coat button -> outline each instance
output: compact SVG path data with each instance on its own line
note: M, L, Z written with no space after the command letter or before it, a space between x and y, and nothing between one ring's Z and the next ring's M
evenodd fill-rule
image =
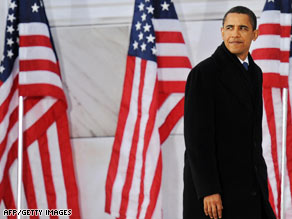
M258 170L258 169L256 165L254 167L256 173Z
M252 196L256 196L257 194L258 193L254 191L252 192L251 193Z

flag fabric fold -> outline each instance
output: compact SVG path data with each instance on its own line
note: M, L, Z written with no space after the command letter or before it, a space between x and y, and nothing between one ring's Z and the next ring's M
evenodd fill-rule
M291 11L291 0L267 0L259 21L259 37L253 45L252 55L255 61L261 68L263 72L263 100L264 104L263 111L263 154L267 163L268 175L269 197L271 204L277 217L280 218L281 206L281 184L282 132L282 115L283 111L282 94L283 88L288 88L288 96L291 96L291 89L292 85L291 80L292 71L291 64ZM292 144L291 99L288 97L287 132L287 143L285 177L285 189L284 193L285 203L284 209L286 218L292 218L292 204L291 200L292 194Z
M173 2L169 0L136 0L134 6L134 13L130 37L123 91L118 121L106 182L106 198L105 211L118 218L157 218L162 218L161 193L162 165L162 158L161 147L171 132L183 115L185 81L191 68L185 43Z
M4 51L0 66L0 195L1 204L7 209L15 209L17 201L17 180L18 102L18 97L23 95L24 99L23 132L23 192L22 209L72 209L72 215L66 218L80 218L77 183L76 182L70 140L66 98L62 86L62 82L59 65L43 3L41 0L10 0L5 33Z

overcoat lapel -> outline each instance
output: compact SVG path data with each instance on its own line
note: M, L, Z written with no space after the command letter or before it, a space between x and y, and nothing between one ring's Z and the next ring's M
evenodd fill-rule
M212 56L219 70L218 74L218 78L223 85L232 93L236 95L238 99L247 109L252 111L254 106L253 95L253 90L251 82L248 76L248 72L244 68L236 56L229 52L223 42L222 45L218 47L214 54Z

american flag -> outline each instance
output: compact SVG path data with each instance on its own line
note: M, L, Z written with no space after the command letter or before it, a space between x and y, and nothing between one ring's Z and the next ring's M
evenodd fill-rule
M41 0L10 0L5 33L4 51L0 65L0 194L1 208L15 209L17 201L17 179L18 123L18 96L24 96L23 133L23 192L22 209L72 209L73 218L80 218L78 199L78 193L73 164L66 110L67 106L62 84L58 61L54 47L48 22L45 12L44 5Z
M264 9L260 18L259 31L259 36L254 45L252 55L256 62L261 68L263 72L263 98L264 102L263 125L263 154L267 163L268 171L269 199L278 219L280 218L281 206L281 180L282 128L282 94L283 88L288 88L288 83L290 88L289 95L290 96L292 87L291 78L292 74L291 57L292 52L291 48L291 0L267 0L265 4ZM288 99L287 134L287 143L285 176L285 188L284 192L285 206L284 205L285 218L292 218L292 204L291 200L292 194L292 142L291 99Z
M131 32L121 104L117 127L106 183L106 200L105 211L118 218L162 218L161 199L162 160L161 147L177 123L183 116L185 82L191 67L185 43L173 2L169 0L135 0L134 13Z

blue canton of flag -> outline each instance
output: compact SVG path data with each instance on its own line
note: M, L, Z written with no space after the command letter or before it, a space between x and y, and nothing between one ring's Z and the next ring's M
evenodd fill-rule
M140 0L135 2L135 6L130 39L130 44L128 54L149 60L156 61L156 56L157 50L155 42L155 33L152 21L153 18L158 19L177 19L177 15L174 6L173 2L169 0L162 1L146 0Z

